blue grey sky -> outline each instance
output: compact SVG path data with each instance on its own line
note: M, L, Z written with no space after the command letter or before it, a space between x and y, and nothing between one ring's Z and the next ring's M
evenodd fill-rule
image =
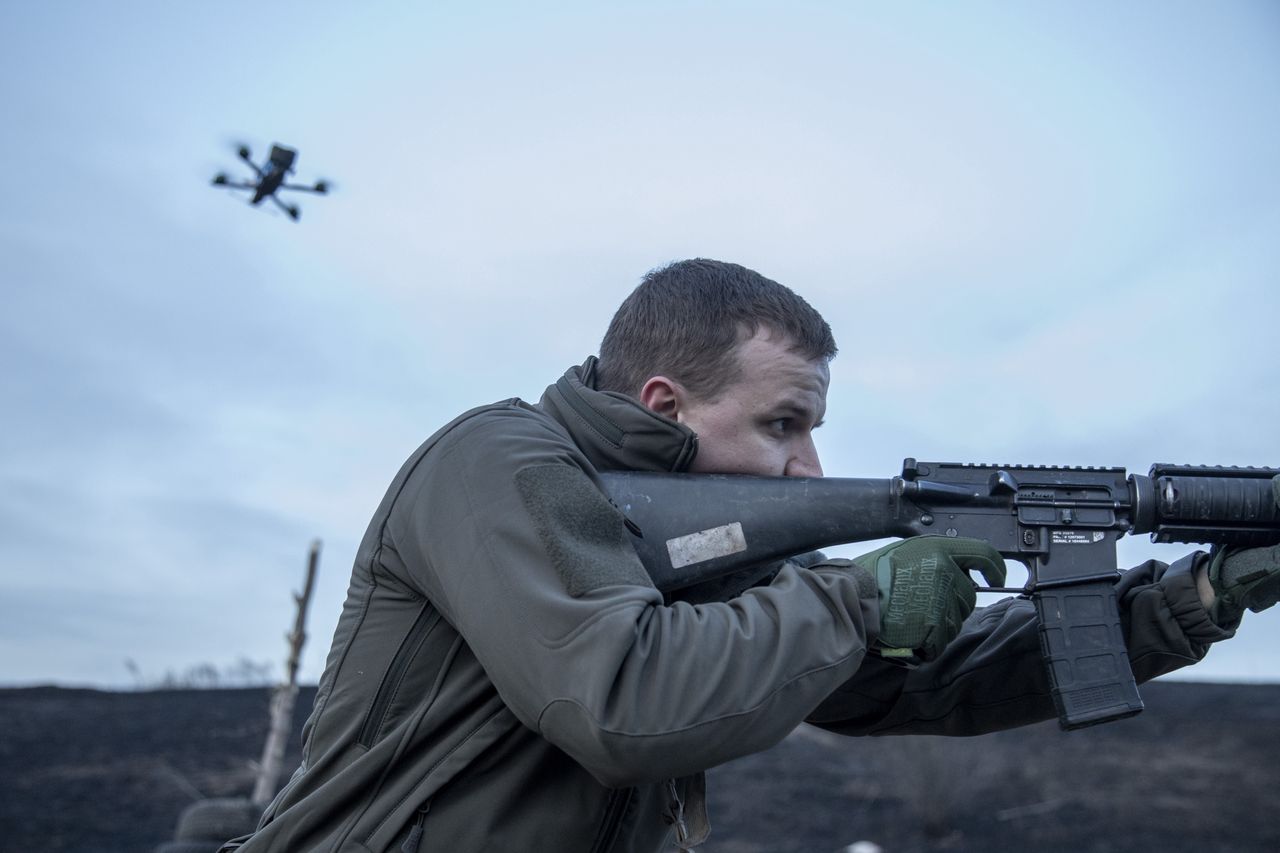
M1152 462L1277 465L1280 231L1280 10L1274 2L987 3L703 2L557 3L104 3L59 1L0 5L0 305L0 682L129 685L128 658L151 680L205 661L223 667L242 657L279 664L309 540L325 541L302 677L318 678L362 530L402 459L435 428L468 406L516 395L534 399L566 367L594 351L613 310L648 268L691 255L737 261L796 288L830 319L841 345L820 445L829 475L891 477L903 459L1123 466L1144 473ZM298 179L338 182L330 198L300 197L300 224L207 185L216 170L237 170L231 143L245 140L259 157L273 141L299 148ZM1280 614L1250 615L1236 639L1179 677L1273 681L1280 677ZM1185 549L1125 541L1122 562L1174 558Z

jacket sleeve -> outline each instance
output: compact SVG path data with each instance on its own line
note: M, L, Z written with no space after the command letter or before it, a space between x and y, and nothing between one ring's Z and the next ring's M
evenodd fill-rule
M870 655L855 675L833 692L810 717L809 722L845 734L917 734L974 735L1054 718L1056 714L1040 649L1034 605L1026 597L1015 597L975 611L939 659L909 671ZM1207 557L1198 551L1170 565L1152 560L1122 574L1117 589L1123 630L1134 675L1139 683L1201 660L1212 642L1231 637L1235 631L1219 628L1209 617L1196 591L1195 570Z
M867 646L865 624L876 624L874 594L864 600L857 577L837 569L785 568L769 586L753 589L726 603L666 605L643 571L621 514L594 484L591 466L555 426L517 409L475 420L441 441L407 479L392 511L382 547L389 551L382 564L398 566L466 640L503 700L520 721L565 751L606 785L621 786L687 775L776 744L859 666Z

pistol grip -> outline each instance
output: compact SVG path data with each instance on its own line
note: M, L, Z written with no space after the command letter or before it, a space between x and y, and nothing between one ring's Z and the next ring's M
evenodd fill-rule
M1143 706L1129 662L1122 632L1114 582L1103 580L1036 590L1032 595L1040 622L1039 634L1052 692L1061 727L1070 730L1131 716L1141 711Z

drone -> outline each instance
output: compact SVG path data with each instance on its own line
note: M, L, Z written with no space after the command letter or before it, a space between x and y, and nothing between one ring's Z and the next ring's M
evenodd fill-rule
M329 192L329 183L321 179L312 185L289 184L284 181L294 170L293 165L297 156L297 150L273 143L268 160L260 167L252 162L250 149L245 145L238 146L237 155L256 173L256 180L231 181L225 173L218 173L212 180L212 185L232 189L252 190L253 195L249 203L256 206L268 198L285 212L292 220L297 221L301 214L296 204L286 204L276 196L278 190L294 190L323 195Z

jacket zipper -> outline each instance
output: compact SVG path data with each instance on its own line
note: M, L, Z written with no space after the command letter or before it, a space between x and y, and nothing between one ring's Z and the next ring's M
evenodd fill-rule
M439 612L428 601L423 607L402 642L380 686L360 731L358 742L367 747L372 747L391 701L401 681L423 638L439 619Z
M690 835L684 819L684 802L677 789L675 779L667 779L666 787L669 798L667 814L663 817L674 826L677 846L682 850L690 849L685 845Z
M408 836L401 846L402 853L418 853L419 848L423 832L423 825L431 804L429 799L418 811L414 823Z

